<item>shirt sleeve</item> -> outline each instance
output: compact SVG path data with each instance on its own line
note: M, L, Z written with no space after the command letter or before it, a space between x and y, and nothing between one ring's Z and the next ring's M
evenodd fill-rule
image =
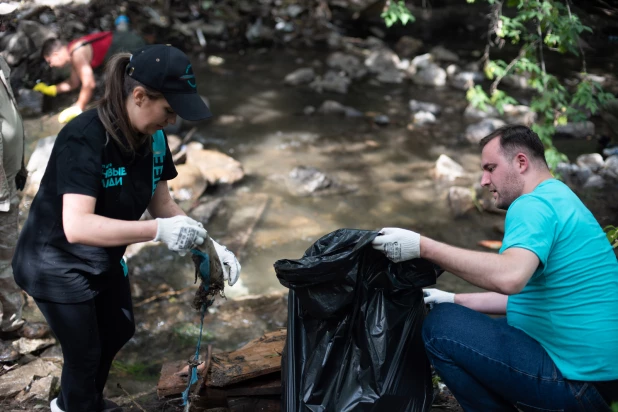
M533 196L525 196L516 200L508 210L505 223L505 234L500 252L501 253L510 248L520 248L535 252L544 268L555 239L557 221L554 210L543 200Z
M171 180L175 178L178 174L174 164L172 155L167 140L167 136L165 136L166 152L164 162L163 172L161 176L160 180Z
M67 193L87 195L96 198L101 188L102 170L101 160L103 147L99 139L93 138L79 134L69 136L64 145L59 152L56 161L58 195L68 194Z

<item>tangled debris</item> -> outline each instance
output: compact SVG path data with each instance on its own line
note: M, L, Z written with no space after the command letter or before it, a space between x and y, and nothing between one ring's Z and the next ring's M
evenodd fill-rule
M220 261L211 239L207 236L203 244L192 250L192 257L195 267L195 284L200 278L200 286L196 292L193 302L193 306L197 311L202 310L204 305L209 306L214 302L214 298L217 294L225 299L223 273Z

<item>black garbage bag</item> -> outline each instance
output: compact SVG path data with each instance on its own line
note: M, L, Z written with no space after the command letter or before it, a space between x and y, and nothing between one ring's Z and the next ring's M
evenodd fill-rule
M429 411L433 398L430 364L426 356L421 336L421 326L426 313L421 288L435 283L442 269L422 258L396 264L371 247L371 242L379 232L349 229L340 229L319 239L297 260L278 260L274 265L277 276L282 285L290 289L288 305L288 334L282 362L282 410L287 412L324 411L342 412L353 411L414 411Z

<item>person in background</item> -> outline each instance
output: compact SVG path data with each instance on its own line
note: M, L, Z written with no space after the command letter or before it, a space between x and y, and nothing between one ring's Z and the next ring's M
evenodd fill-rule
M544 147L536 133L524 126L510 125L501 128L482 139L481 165L483 170L481 184L492 193L497 207L507 210L503 243L499 254L470 251L438 242L413 231L396 228L383 228L372 245L395 263L420 257L431 261L457 276L489 292L483 293L455 294L435 289L425 289L425 302L433 307L425 320L422 331L427 353L436 371L466 411L609 411L609 405L618 400L618 262L609 241L593 215L567 186L552 177L544 156ZM507 316L495 319L485 314Z
M119 407L103 398L103 391L114 356L133 335L135 329L128 271L123 255L128 244L153 240L165 243L171 250L183 255L204 241L207 232L200 223L188 217L170 196L167 181L177 175L163 127L176 121L176 116L195 121L210 117L211 113L197 92L196 80L188 57L179 49L165 45L150 45L131 54L119 53L112 57L107 66L105 93L97 108L83 112L61 130L54 145L48 165L18 242L13 263L15 280L35 301L61 344L64 358L60 395L50 403L52 412L117 411ZM224 272L224 278L231 287L238 279L241 267L233 253L213 241ZM155 220L140 220L146 209Z
M56 85L48 85L42 82L37 83L33 89L49 96L55 96L59 93L69 92L81 86L78 98L74 105L62 111L58 117L59 123L65 123L71 120L83 111L92 98L96 84L94 74L94 70L100 67L116 53L121 52L131 52L145 45L145 41L133 31L126 30L114 31L108 31L95 33L87 35L73 41L68 44L56 38L49 39L42 45L41 56L50 66L60 68L71 64L71 73L70 78Z
M24 299L21 291L14 281L11 266L11 262L18 237L18 223L19 201L16 190L22 190L26 182L27 172L24 166L24 128L10 84L10 69L4 58L0 55L0 332L6 333L18 331L24 324L21 314L24 303ZM20 356L13 347L0 339L0 362L13 362ZM0 19L9 18L17 7L6 4L0 4Z

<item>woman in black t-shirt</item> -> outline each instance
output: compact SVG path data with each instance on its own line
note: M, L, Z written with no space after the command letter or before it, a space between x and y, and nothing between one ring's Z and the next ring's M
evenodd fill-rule
M177 115L188 120L201 120L210 116L210 112L197 92L191 64L183 52L171 46L154 45L145 47L132 54L117 54L108 62L105 94L97 109L84 112L62 129L57 138L44 176L19 239L13 263L15 281L35 300L61 344L64 357L60 396L51 403L52 412L120 411L117 406L101 396L114 356L132 336L135 330L127 267L122 257L128 244L153 240L165 242L170 249L184 255L195 245L203 243L206 233L202 224L188 217L170 197L166 181L177 175L163 129L168 124L174 124ZM225 248L214 243L230 287L238 278L240 266L234 255ZM139 220L147 209L156 220Z

